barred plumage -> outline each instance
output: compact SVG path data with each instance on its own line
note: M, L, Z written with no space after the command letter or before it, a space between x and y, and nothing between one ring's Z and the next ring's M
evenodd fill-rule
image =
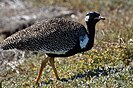
M59 79L57 72L54 65L54 57L58 57L59 56L61 57L74 55L74 54L86 51L92 48L94 43L95 29L95 24L102 19L104 20L106 18L101 17L99 13L95 12L89 12L91 13L87 13L85 20L87 25L87 31L86 29L83 25L77 22L67 20L63 18L54 18L47 20L42 21L35 24L27 28L16 33L12 35L6 39L0 44L0 48L4 49L5 50L9 49L13 49L15 48L20 50L24 50L37 51L46 53L49 57L46 59L42 61L41 67L36 83L38 83L38 79L39 80L42 73L43 68L45 67L47 62L49 61L51 64L55 73L57 79ZM88 32L89 30L89 34Z
M73 48L77 43L79 39L79 36L83 36L87 33L85 28L84 27L84 26L79 23L67 20L63 18L52 18L54 19L45 20L29 27L16 33L4 40L1 45L1 48L6 49L12 49L14 48L22 50L40 51L44 51L49 52L49 53L53 51L53 52L60 51L67 51Z

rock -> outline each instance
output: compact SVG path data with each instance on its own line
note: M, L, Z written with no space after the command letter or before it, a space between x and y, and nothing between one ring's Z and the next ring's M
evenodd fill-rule
M2 51L0 51L0 81L2 81L2 80L7 78L12 76L10 75L15 73L17 74L20 73L16 70L16 66L21 64L24 60L25 58L24 57L24 53L23 55L22 51L15 50L11 51L13 50L4 51L6 50Z
M0 19L1 20L0 24L1 24L0 28L1 26L0 30L0 34L4 34L5 36L6 37L7 37L13 34L18 31L26 28L27 27L32 26L30 25L34 24L35 20L36 20L36 16L28 16L24 15L22 16L17 16L9 18L4 18Z
M74 12L64 7L52 6L44 6L40 8L41 7L34 7L30 1L30 3L25 1L26 0L3 0L1 1L0 2L0 13L1 11L0 16L0 35L5 35L5 38L20 30L25 29L25 28L30 26L36 22L36 21L40 21L46 19L54 17L60 17L70 15L74 13Z

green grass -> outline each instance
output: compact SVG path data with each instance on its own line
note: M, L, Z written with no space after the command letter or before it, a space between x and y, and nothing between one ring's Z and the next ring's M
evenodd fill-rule
M60 77L63 78L62 81L56 80L52 69L50 66L47 66L40 81L39 80L40 84L35 86L35 79L38 73L40 66L41 61L45 58L43 56L39 54L36 56L32 56L32 58L37 58L37 59L25 61L20 67L19 72L20 70L20 75L8 79L3 81L2 83L3 87L8 88L30 88L34 87L36 88L39 86L39 88L93 88L120 88L118 87L125 88L133 88L133 43L128 43L129 39L133 39L133 16L132 18L133 10L133 1L131 0L124 1L122 0L88 0L38 0L37 4L36 4L36 0L34 0L35 5L39 6L40 1L42 4L53 5L58 5L67 7L71 9L75 9L75 10L80 12L85 15L87 11L99 11L102 15L106 17L106 20L104 21L99 22L96 27L96 33L95 44L92 50L85 52L82 56L79 54L76 55L68 58L57 58L55 63ZM83 18L79 18L80 22L84 24Z

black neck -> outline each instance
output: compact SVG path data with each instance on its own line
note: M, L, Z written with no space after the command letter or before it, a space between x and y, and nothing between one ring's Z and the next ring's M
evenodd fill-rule
M88 36L89 36L89 40L87 48L90 49L93 47L95 34L95 25L97 24L94 23L86 22L87 26Z
M95 35L95 23L91 24L93 23L87 22L86 21L87 27L87 29L89 33L89 36L92 38L90 39L94 39Z

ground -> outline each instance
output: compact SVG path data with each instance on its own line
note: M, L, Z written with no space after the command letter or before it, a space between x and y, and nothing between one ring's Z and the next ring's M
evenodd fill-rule
M44 56L41 54L34 55L29 58L37 58L35 59L26 60L23 64L18 67L22 68L18 71L21 73L16 76L8 79L2 82L2 86L5 88L33 88L31 87L40 88L102 88L100 87L107 88L133 88L133 33L133 15L132 17L133 11L133 1L131 0L125 0L127 1L121 0L71 0L73 1L67 0L33 0L35 4L35 6L47 5L59 5L67 7L80 13L80 14L77 15L78 19L79 22L85 25L84 21L84 17L87 11L99 11L102 16L106 17L106 20L104 21L99 22L96 26L96 31L95 44L92 50L86 52L82 54L77 54L77 55L66 58L56 58L55 62L61 81L60 80L56 80L52 69L50 66L47 66L40 80L38 85L35 85L35 80L39 70L41 61L44 59ZM40 4L41 1L41 5Z

